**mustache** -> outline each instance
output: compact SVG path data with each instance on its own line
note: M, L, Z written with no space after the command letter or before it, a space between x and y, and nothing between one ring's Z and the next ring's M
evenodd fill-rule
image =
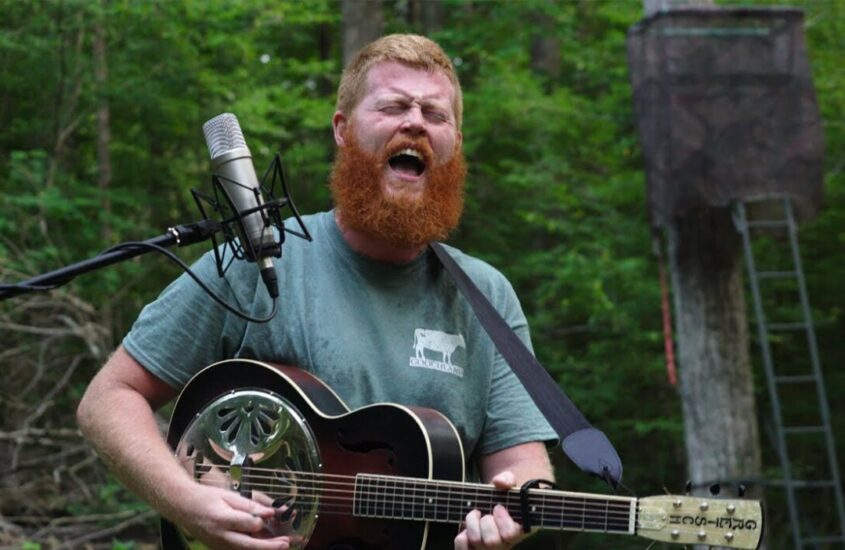
M426 166L432 166L434 163L434 152L428 141L423 137L397 136L385 145L381 160L383 164L387 162L394 156L405 149L411 149L420 153Z

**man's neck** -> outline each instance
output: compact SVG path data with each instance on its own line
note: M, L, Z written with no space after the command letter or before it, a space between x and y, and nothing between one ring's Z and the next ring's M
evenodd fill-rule
M374 260L392 263L406 263L415 259L425 249L425 245L419 246L407 246L397 245L348 227L343 222L342 215L339 210L335 210L335 220L342 236L347 243L353 250Z

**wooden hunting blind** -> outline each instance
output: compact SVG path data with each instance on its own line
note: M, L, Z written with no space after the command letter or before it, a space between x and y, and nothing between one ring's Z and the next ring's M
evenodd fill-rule
M645 159L651 224L661 227L685 212L707 206L725 206L737 200L756 200L785 195L792 199L799 219L814 217L821 204L823 192L822 168L823 152L822 128L804 41L802 10L787 8L686 8L663 11L643 20L629 31L627 44L635 108Z

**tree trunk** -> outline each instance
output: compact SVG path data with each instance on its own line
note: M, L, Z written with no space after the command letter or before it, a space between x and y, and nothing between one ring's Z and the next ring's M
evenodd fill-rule
M103 248L110 246L113 240L110 222L112 206L110 197L112 176L112 170L110 152L111 137L110 124L110 110L108 96L108 74L107 51L105 27L103 20L104 14L99 12L93 25L92 53L94 72L94 81L97 98L96 117L97 133L96 146L98 173L98 186L100 197L101 212L100 219L100 235ZM105 300L101 309L103 325L112 333L114 316L113 303ZM104 0L99 7L104 10L106 0Z
M384 23L382 10L383 0L343 0L342 7L343 51L343 62L345 67L360 48L383 35Z
M547 15L546 11L538 9L531 13L530 18L532 31L531 56L531 68L537 73L548 77L554 80L560 76L560 65L561 61L560 50L560 44L555 33L555 21Z
M678 371L689 475L696 493L705 493L703 485L714 481L759 478L761 468L761 454L749 348L748 322L743 282L743 257L740 237L733 226L729 207L703 207L696 211L679 213L666 227L676 320ZM713 0L644 0L645 17L680 6L713 6Z
M98 187L100 192L102 213L101 224L101 235L104 245L108 245L112 240L110 221L111 210L110 191L112 172L110 153L111 134L110 129L110 111L108 97L108 76L107 53L104 27L102 22L99 18L94 25L92 46L94 66L94 77L97 94L96 122L97 126L97 142L96 146L98 170Z
M744 294L741 240L732 223L729 209L713 207L685 214L666 228L676 316L679 376L689 473L694 486L722 479L743 479L760 477L761 457L749 348L748 321Z
M407 23L413 27L418 26L422 29L422 34L428 35L441 29L443 25L443 8L441 0L409 0L407 7Z

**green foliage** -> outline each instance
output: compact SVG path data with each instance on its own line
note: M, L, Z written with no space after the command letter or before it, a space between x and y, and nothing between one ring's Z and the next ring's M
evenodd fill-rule
M87 258L115 243L159 235L170 225L198 219L188 189L209 187L209 167L200 125L214 115L230 110L238 115L260 171L281 150L293 193L302 213L324 209L330 203L326 183L333 153L330 123L340 71L340 11L335 1L219 0L71 2L5 1L0 36L0 264L7 281ZM658 277L647 216L642 158L634 121L625 47L625 31L642 16L640 2L589 1L575 2L478 2L445 0L443 28L432 34L455 61L465 93L464 143L469 169L466 215L453 243L499 267L514 284L529 318L537 355L590 419L609 433L626 463L626 483L644 494L680 489L686 476L679 399L665 380ZM830 389L844 387L845 373L834 367L845 362L843 303L845 292L845 123L845 72L841 68L845 15L844 3L805 0L807 39L825 131L827 204L817 219L802 229L804 257ZM126 333L138 311L178 273L170 264L150 256L81 277L68 288L108 321L112 346ZM94 473L99 488L91 502L69 493L52 512L80 514L140 507L113 479ZM40 420L52 426L70 422L73 404L103 358L75 341L55 343L57 362L87 352L64 397L68 412ZM110 110L112 179L108 189L98 188L96 109L106 102ZM104 28L108 50L108 83L104 90L95 81L91 39L97 24ZM542 71L533 64L532 47L541 38L553 40L559 54L559 71ZM392 31L421 30L409 17L407 1L385 5L387 28ZM604 491L556 456L561 481L567 488ZM36 365L43 350L37 342L13 338L7 348L21 346ZM568 547L600 547L607 540L567 534ZM845 418L845 402L833 403L835 419ZM642 547L641 542L614 540L614 547ZM197 247L179 253L189 261L203 251ZM539 537L532 543L539 548L550 540ZM109 243L103 240L102 227L109 227ZM132 547L115 540L113 548Z

